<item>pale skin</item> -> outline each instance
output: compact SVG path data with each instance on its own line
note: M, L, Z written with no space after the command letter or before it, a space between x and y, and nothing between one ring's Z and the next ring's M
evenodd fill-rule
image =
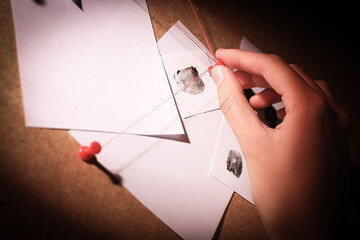
M210 73L218 86L219 103L228 122L235 134L242 149L248 167L250 178L254 203L259 213L269 237L273 239L329 239L332 235L339 173L338 172L346 157L349 120L346 114L335 102L325 82L321 81L314 81L295 65L290 65L278 56L230 49L219 49L216 53L216 57L222 61L225 66L215 66ZM256 115L253 108L262 108L283 100L285 108L277 112L278 117L284 120L274 129L265 126ZM265 87L266 90L252 97L248 103L242 89L255 87ZM237 69L235 73L228 68Z

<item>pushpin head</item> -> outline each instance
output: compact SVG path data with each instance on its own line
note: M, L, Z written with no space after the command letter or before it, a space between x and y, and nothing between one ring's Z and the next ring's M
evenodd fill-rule
M97 142L92 142L90 145L90 147L86 146L81 146L78 150L78 156L84 161L88 161L93 158L95 154L99 153L101 150L101 145Z
M90 146L91 151L95 153L96 154L100 152L101 150L101 145L97 142L95 141L91 143Z
M211 77L211 73L212 69L214 66L211 66L208 68L208 72Z

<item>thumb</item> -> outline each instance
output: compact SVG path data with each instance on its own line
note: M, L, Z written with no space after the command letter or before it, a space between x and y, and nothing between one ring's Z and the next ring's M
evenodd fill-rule
M235 134L240 143L242 139L244 140L257 135L264 129L261 122L246 98L242 87L234 74L228 67L221 65L215 65L211 71L212 77L218 87L218 91L219 103L220 107L228 122Z

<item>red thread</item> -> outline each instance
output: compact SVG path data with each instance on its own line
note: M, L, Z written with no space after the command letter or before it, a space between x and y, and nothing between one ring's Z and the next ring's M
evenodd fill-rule
M190 0L188 0L196 18L201 29L208 46L213 56L211 56L206 52L201 44L195 39L184 29L179 25L177 23L175 19L174 19L170 16L162 9L155 3L151 0L147 0L150 2L169 20L177 27L195 44L207 55L213 60L218 63L223 64L221 61L217 60L216 59L215 55L214 55L208 40L198 18L194 8L193 5ZM198 79L208 71L205 71L205 72L201 74L196 78L191 81L186 85L182 88L166 99L154 108L148 112L129 126L123 130L103 145L103 147L104 147L109 144L122 134L129 130L131 128L146 117L157 109L180 92L192 83Z
M205 72L201 74L196 78L189 82L189 83L179 90L166 99L154 108L145 114L140 118L130 125L123 130L107 142L104 145L103 143L103 148L107 145L111 143L113 141L118 137L127 131L135 125L146 117L157 109L169 100L175 96L184 89L192 83L198 79L208 71L205 71Z
M151 0L147 0L150 2L169 20L180 30L197 46L210 58L218 64L215 65L224 65L220 60L216 60L216 58L212 50L208 40L198 18L192 3L190 0L188 0L195 16L203 34L207 44L211 52L212 56L208 54L205 47L199 42L189 33L183 28L177 24L176 20L169 16L167 13ZM123 130L117 134L103 145L102 148L103 148L112 142L118 137L123 134L135 125L168 101L192 83L198 79L207 72L211 75L211 66L209 69L191 81L186 85L166 99L154 108L145 114L137 120ZM100 152L101 148L100 144L96 142L92 142L90 147L82 146L78 149L78 153L80 157L85 161L87 161L92 158L95 154Z
M195 10L193 5L191 1L192 0L188 0L189 3L192 9L198 23L205 39L208 46L211 52L214 57L215 58L216 58L214 54L207 38L200 22Z
M222 65L225 66L223 62L219 59L218 59L217 63L213 66L208 67L208 72L210 76L212 76L211 73L212 70L214 66Z
M179 25L177 23L175 19L174 19L170 16L161 8L155 3L151 0L147 0L151 3L171 22L181 31L197 46L210 58L214 61L216 62L216 58L210 55L205 51L207 50L205 47L205 50L200 42L199 42L195 39L183 28Z

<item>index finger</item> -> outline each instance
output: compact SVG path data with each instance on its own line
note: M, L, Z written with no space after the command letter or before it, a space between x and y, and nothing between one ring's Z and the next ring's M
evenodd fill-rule
M309 89L307 85L299 75L292 69L279 56L261 53L258 53L235 49L219 49L216 53L216 57L222 60L225 65L229 67L244 71L251 74L263 77L266 81L279 95L292 98L296 97L304 91L301 90Z

